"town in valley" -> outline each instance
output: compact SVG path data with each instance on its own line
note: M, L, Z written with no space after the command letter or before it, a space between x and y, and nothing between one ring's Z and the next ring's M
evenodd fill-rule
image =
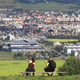
M1 8L0 9L0 50L6 51L17 52L19 54L24 53L23 56L27 56L28 57L35 56L38 60L38 58L42 59L46 58L47 59L51 55L56 58L60 58L64 59L68 57L68 54L76 57L80 57L80 10L76 11L63 11L59 12L51 11L47 11L31 10L27 10L17 9L17 11L13 9ZM58 39L71 39L75 41L65 41L61 42L56 40ZM55 41L50 41L50 39L56 39ZM19 55L14 55L14 59L18 59L15 57ZM21 58L24 59L26 58ZM27 51L27 55L26 53Z

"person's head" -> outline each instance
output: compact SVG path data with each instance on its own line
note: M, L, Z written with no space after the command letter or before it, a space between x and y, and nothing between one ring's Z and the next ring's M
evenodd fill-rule
M51 56L50 55L49 60L53 60L53 57Z
M35 60L36 59L32 58L32 62L35 62Z

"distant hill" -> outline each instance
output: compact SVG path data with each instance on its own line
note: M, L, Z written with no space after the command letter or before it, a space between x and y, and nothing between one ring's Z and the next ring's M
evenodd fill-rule
M13 7L16 2L17 4L18 0L0 0L0 8L5 8L3 7L9 8Z
M64 3L68 4L69 3L74 4L78 4L79 5L80 4L80 0L0 0L0 3L12 3L10 4L19 3L44 3L52 1L55 2Z
M52 1L62 3L68 4L68 3L80 5L80 0L18 0L19 2L26 3L32 3L30 2L39 3L44 3Z
M0 0L0 8L16 8L29 9L33 9L37 10L35 9L42 10L53 10L57 11L62 10L70 10L70 9L74 10L75 8L75 10L80 9L80 0Z
M68 3L80 5L80 0L46 0L49 1L55 1L56 2L68 4Z

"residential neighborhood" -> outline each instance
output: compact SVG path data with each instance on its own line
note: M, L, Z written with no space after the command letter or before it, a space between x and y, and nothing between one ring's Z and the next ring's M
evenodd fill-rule
M57 45L59 46L63 46L62 52L63 50L65 55L65 53L68 53L77 57L80 57L80 52L79 54L80 48L79 50L80 46L79 40L80 36L80 11L70 13L68 12L61 12L47 11L43 11L43 12L36 10L31 10L27 11L23 10L22 12L16 12L14 9L0 8L0 41L1 39L0 45L4 47L1 49L5 49L5 50L14 52L15 51L21 52L21 51L25 52L24 51L30 52L31 51L35 52L38 51L53 51L54 53L54 50ZM48 43L40 43L39 40L42 41L49 42L49 39L47 38L60 39L70 39L68 38L74 39L78 39L77 43L74 44L69 42L70 43L62 43L60 42L54 41L48 45ZM60 52L58 52L58 55L62 53ZM42 54L41 57L43 57Z

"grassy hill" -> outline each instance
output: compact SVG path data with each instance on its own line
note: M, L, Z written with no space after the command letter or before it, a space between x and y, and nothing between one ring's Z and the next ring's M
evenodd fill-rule
M0 51L0 60L13 60L13 55L19 52L10 52L4 51Z
M14 3L16 1L14 0L0 0L0 3Z
M19 73L19 69L21 71L25 71L26 67L27 69L28 63L28 62L24 60L20 60L18 61L12 60L14 61L0 61L0 80L80 80L80 75L76 75L68 76L69 75L65 76L59 76L56 74L52 75L54 76L49 76L45 75L43 78L42 76L39 72L39 74L35 74L35 76L34 77L30 76L26 77L27 76L23 76L21 75L23 74ZM44 67L46 66L44 62L44 60L36 60L36 67L35 65L36 72L40 71L44 71ZM65 61L63 60L55 60L55 61L57 65L56 72L58 68L58 67L62 66ZM18 76L13 76L16 75Z
M48 11L46 10L52 11L50 10L58 11L62 11L75 10L79 8L80 8L80 6L72 4L69 4L65 5L67 4L62 4L55 2L52 2L48 3L16 3L14 7L14 8L18 7L24 9L32 9L37 10L35 9L39 10Z
M0 0L0 7L3 8L11 8L15 6L13 5L19 1L17 0Z
M9 75L14 75L12 76L16 75L20 75L18 74L22 75L22 74L18 72L20 71L25 71L28 66L28 62L24 60L7 60L5 61L0 61L0 73L1 71L0 75L4 75L8 76ZM35 68L36 72L41 72L42 70L44 73L44 68L46 67L46 63L45 65L44 60L35 60L36 66L35 64ZM56 67L55 71L58 71L58 67L62 66L65 61L66 60L59 60L55 59L54 61L55 61L57 66ZM36 76L40 75L41 77L41 74L37 74L37 73L34 75ZM57 74L55 73L55 75L59 75ZM47 61L47 60L46 59L46 61Z
M64 4L56 2L42 3L22 3L18 1L20 0L0 0L0 7L3 8L17 8L28 9L32 9L36 10L37 8L37 10L48 11L46 10L52 11L50 10L59 11L64 11L73 10L80 9L80 6L79 6L75 4Z

